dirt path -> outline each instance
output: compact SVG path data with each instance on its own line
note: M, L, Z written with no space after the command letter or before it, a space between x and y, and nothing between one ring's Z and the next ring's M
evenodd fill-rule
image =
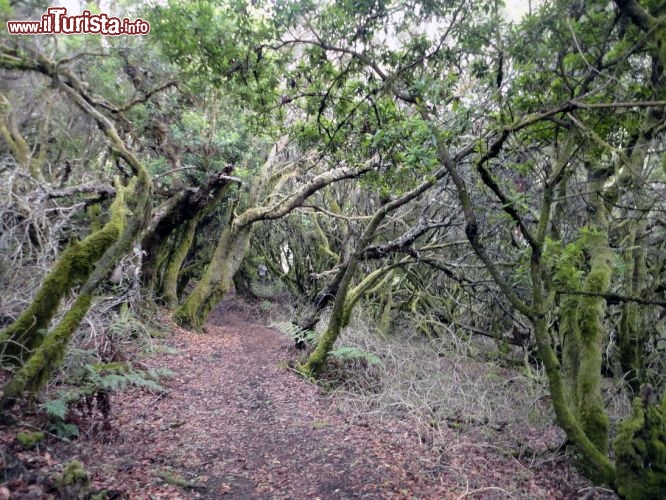
M174 498L185 496L196 498L218 498L224 494L232 498L345 498L411 497L421 491L434 498L440 496L432 483L419 476L419 450L408 427L382 425L357 419L351 422L333 408L317 388L298 377L284 365L290 342L274 330L250 322L247 308L233 302L225 302L214 312L203 335L181 330L170 341L177 351L159 355L147 364L167 367L176 374L165 383L172 390L163 397L147 397L136 394L120 395L114 399L113 427L119 433L113 441L79 449L80 458L87 464L104 463L90 468L94 475L96 486L119 490L133 498ZM170 484L180 481L189 483L185 489Z
M156 344L160 352L142 361L146 368L167 367L174 375L163 383L169 390L164 395L135 390L121 392L113 396L111 430L99 430L99 420L91 419L81 438L68 446L55 439L30 459L35 467L62 469L62 464L74 459L81 460L92 476L94 491L106 490L110 498L155 499L170 498L299 499L394 498L602 498L560 457L538 463L535 456L525 462L511 456L511 446L503 448L497 441L450 430L450 445L435 452L419 445L416 434L407 421L377 419L349 414L316 387L291 372L284 361L290 357L290 341L274 330L264 326L263 312L233 300L222 303L212 314L205 335L180 329ZM18 495L14 498L40 498Z

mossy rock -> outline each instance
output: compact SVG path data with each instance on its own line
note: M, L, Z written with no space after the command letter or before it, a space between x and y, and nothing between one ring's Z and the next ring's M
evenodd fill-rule
M34 449L37 445L40 442L44 439L45 435L43 432L38 431L36 432L20 432L16 435L16 439L23 448L28 449Z
M75 499L85 499L90 497L90 478L81 461L73 460L64 469L61 477L56 480L55 484L62 498Z

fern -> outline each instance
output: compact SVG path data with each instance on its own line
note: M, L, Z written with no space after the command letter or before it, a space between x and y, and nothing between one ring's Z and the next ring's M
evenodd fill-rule
M128 363L113 362L111 363L91 363L84 365L73 381L74 385L68 389L58 391L55 398L46 401L40 406L48 415L57 421L64 421L71 406L91 396L122 390L132 387L143 388L154 391L165 391L164 387L158 383L159 379L171 376L172 372L167 369L158 369L146 371L140 370L134 370Z
M56 421L50 425L48 429L51 433L55 434L65 441L69 441L76 438L80 436L79 428L74 424L65 423L64 421Z
M86 365L87 377L87 383L84 389L87 385L88 393L94 393L100 390L110 391L123 390L131 386L139 388L144 388L156 391L162 391L165 389L156 381L159 377L154 373L147 371L135 371L128 365L124 363L99 363L95 364Z
M134 314L126 303L122 303L120 307L119 312L115 314L109 328L109 337L115 342L126 341L130 339L149 339L151 336L147 326L139 319Z
M291 339L293 339L299 342L306 342L311 343L317 340L320 334L316 331L303 329L293 323L288 321L276 322L269 325L286 335Z
M356 347L347 346L343 346L328 353L331 356L341 360L352 360L361 359L372 365L376 365L383 366L383 361L378 356L374 354Z
M68 409L68 402L64 399L58 398L53 400L49 400L43 403L41 406L47 414L50 417L62 420L64 420L66 416Z

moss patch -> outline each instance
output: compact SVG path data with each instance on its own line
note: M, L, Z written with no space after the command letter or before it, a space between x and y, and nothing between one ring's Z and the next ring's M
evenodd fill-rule
M38 432L19 432L16 436L17 440L21 446L27 449L33 449L44 439L45 435L43 432L36 431Z
M54 481L54 483L62 498L75 499L85 499L90 497L90 478L88 473L81 462L77 460L72 460L65 468L61 476Z
M632 416L621 424L618 429L618 435L615 442L617 473L616 483L618 492L628 500L638 500L661 499L666 491L666 391L660 404L650 403L649 398L639 397L634 400Z

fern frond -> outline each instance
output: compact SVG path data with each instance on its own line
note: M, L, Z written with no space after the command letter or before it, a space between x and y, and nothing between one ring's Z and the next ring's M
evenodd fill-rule
M275 322L268 325L274 328L286 335L291 339L298 341L313 342L317 340L319 333L312 330L303 329L291 322L287 321Z
M61 420L65 419L68 409L68 403L63 399L60 398L46 401L40 405L42 409L46 412L49 417L56 418Z

